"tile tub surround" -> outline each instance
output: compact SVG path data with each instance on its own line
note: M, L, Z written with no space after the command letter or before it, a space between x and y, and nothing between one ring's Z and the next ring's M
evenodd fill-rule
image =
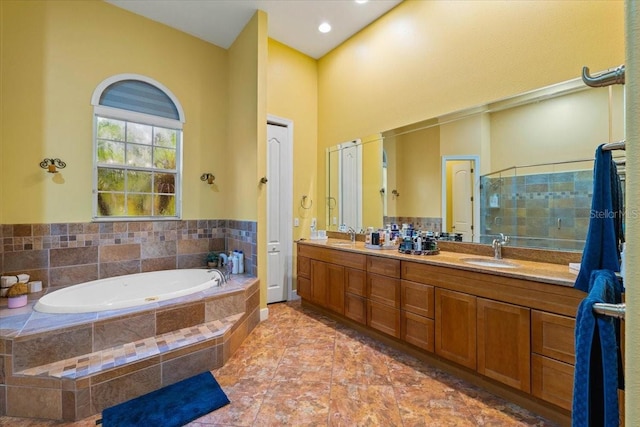
M223 288L212 288L199 293L142 307L106 312L63 315L33 312L32 307L37 298L32 298L28 306L21 309L11 310L0 304L2 324L0 331L0 415L65 420L70 421L85 418L115 404L149 392L193 375L222 366L259 322L259 281L256 277L234 276Z
M251 221L223 220L186 220L182 221L155 221L45 224L10 224L0 225L0 273L7 274L29 273L32 280L41 280L44 287L54 287L67 286L97 279L142 272L181 268L195 268L204 266L207 253L213 251L243 250L245 257L245 273L252 275L257 275L257 224Z

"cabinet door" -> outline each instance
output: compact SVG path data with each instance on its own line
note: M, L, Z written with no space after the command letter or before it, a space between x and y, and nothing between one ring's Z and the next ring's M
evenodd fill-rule
M366 325L367 321L367 310L366 299L360 296L351 294L349 293L345 293L345 305L344 313L346 317L355 321L361 324Z
M311 298L311 283L310 279L298 276L297 281L297 287L296 291L298 296L304 299L310 300Z
M360 296L362 297L366 297L366 273L364 270L360 270L349 268L345 268L345 292Z
M388 305L369 300L368 303L368 308L367 323L370 327L397 338L400 338L400 310Z
M315 260L311 260L311 300L315 303L321 306L344 315L344 267Z
M316 303L322 306L326 306L327 282L327 274L326 263L315 260L311 260L311 300Z
M367 273L367 295L370 300L387 305L391 306L398 309L400 308L400 280L398 279L392 278L385 276Z
M345 279L345 268L341 266L332 264L326 264L328 281L326 303L327 308L339 314L344 314Z
M476 297L468 294L436 288L435 293L435 352L442 357L472 369L476 370Z
M300 276L307 278L310 278L310 259L306 257L299 256L297 259L297 275Z
M481 374L528 393L530 389L531 376L530 371L531 358L530 335L530 309L515 305L485 299L477 298L477 365L477 371Z
M434 352L434 320L405 311L401 311L401 338L405 341L430 352Z

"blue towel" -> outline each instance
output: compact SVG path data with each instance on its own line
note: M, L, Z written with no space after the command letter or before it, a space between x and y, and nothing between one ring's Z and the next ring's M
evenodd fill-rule
M603 144L596 149L594 171L593 193L590 220L585 246L583 252L580 270L575 282L574 287L583 291L587 292L592 270L605 269L620 272L619 251L619 243L623 241L622 230L622 194L620 181L611 152L602 150Z
M614 272L607 270L594 270L591 275L589 295L579 305L576 321L575 340L575 362L572 416L572 427L619 427L618 388L624 388L620 351L620 323L618 319L609 316L597 315L593 312L593 304L598 302L613 303L621 303L621 285Z

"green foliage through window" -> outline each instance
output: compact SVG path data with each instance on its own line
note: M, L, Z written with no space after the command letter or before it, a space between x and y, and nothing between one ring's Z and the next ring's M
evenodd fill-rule
M178 180L178 172L177 168L181 134L181 130L162 127L114 118L96 116L96 169L97 217L176 217L176 184Z

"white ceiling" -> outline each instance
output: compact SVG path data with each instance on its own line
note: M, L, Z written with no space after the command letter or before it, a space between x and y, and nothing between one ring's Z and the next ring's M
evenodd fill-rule
M352 0L104 0L109 3L190 34L223 48L228 49L258 8L268 13L268 36L311 57L318 59L397 5L403 0L371 0L361 5ZM325 21L329 22L333 28L331 32L323 34L318 31L319 24Z

